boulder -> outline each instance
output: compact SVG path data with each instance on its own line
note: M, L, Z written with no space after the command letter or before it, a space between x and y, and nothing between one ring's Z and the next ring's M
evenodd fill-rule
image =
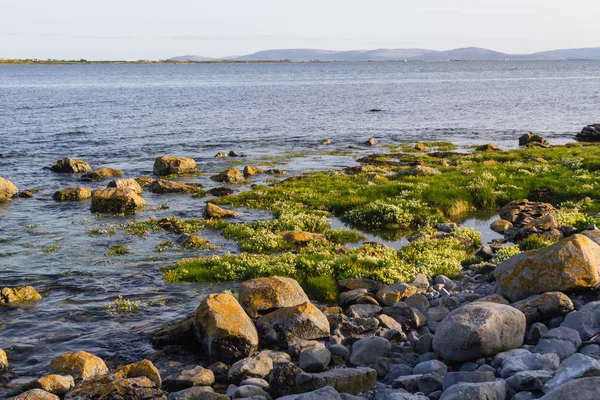
M119 379L123 378L128 379L126 378L146 377L152 381L156 387L160 387L162 385L162 381L160 373L158 370L150 360L145 359L139 362L134 363L126 365L122 367L113 374Z
M110 376L102 376L85 381L79 384L65 395L64 400L89 400L93 399L114 400L128 399L133 400L163 400L167 398L160 389L156 388L153 382L149 379L145 377L141 377L125 379L116 379Z
M553 371L547 371L541 370L539 371L523 371L515 374L506 380L507 385L515 392L530 391L541 391L545 383L553 377L554 373Z
M211 386L215 381L215 376L213 371L207 368L201 366L197 366L193 368L181 371L174 380L172 384L176 389L182 389L197 386Z
M97 171L84 173L81 178L82 181L95 182L104 180L115 177L119 177L123 175L123 171L117 169L109 168L102 168Z
M141 195L143 192L142 186L133 178L129 178L125 179L120 179L114 180L108 183L107 187L110 187L133 190L136 194Z
M499 149L496 145L489 143L490 144L486 144L475 147L475 151L500 151L500 147Z
M513 227L513 224L509 221L502 219L500 219L495 221L490 224L490 229L495 232L500 234L504 234L504 232L508 229Z
M230 210L225 209L211 203L206 203L206 206L203 215L205 219L215 218L219 219L236 217L240 215L240 213L236 211Z
M63 354L56 357L51 361L49 369L51 372L62 375L70 375L77 380L89 380L108 373L108 368L102 359L94 355L84 351L79 350L72 352Z
M197 310L194 319L197 330L197 339L203 346L211 360L230 362L252 355L258 349L258 335L254 324L234 297L228 294L212 294L204 298Z
M86 200L92 197L92 190L87 187L68 187L55 192L52 197L56 201L60 202L67 201L79 201Z
M547 382L542 389L545 394L572 380L582 378L593 376L600 376L600 362L592 358L579 353L575 353L561 363L552 379Z
M555 208L549 203L537 202L533 202L526 199L521 200L512 201L501 209L499 213L499 217L513 224L517 228L519 228L525 224L550 214Z
M243 170L243 175L246 176L251 176L264 173L265 172L261 169L257 167L249 166L245 166Z
M0 203L7 201L17 196L19 192L16 186L10 181L4 178L0 177Z
M5 304L12 303L19 303L29 301L36 301L42 298L39 294L33 287L29 286L21 286L17 287L6 287L0 290L0 304L5 303Z
M584 235L575 234L547 247L521 253L501 263L493 272L498 284L499 293L513 302L541 293L553 291L566 292L592 288L600 283L600 246Z
M62 158L55 163L50 169L54 172L59 173L83 173L91 170L90 165L84 161L70 158Z
M133 191L128 189L106 188L101 188L92 195L91 212L110 213L134 213L147 205L146 201L139 196Z
M461 383L473 383L494 382L496 378L493 372L489 371L458 371L456 372L449 372L445 375L443 383L443 391L445 391L452 386Z
M599 334L600 334L600 300L586 304L577 311L571 313L566 316L564 322L560 325L562 326L574 329L579 333L582 340L586 341Z
M526 317L528 326L536 322L543 321L571 312L574 308L574 306L570 298L561 292L547 292L540 295L532 296L512 304L513 307L523 312Z
M577 352L582 343L579 333L575 330L567 327L560 327L551 329L542 336L535 347L535 351L540 354L546 354L553 353L558 355L561 360L565 359Z
M325 371L331 360L331 352L327 348L323 347L315 347L303 350L300 354L299 361L299 365L302 370L312 373Z
M5 372L8 368L8 364L9 365L7 356L6 352L2 349L0 349L0 373L1 373Z
M246 281L240 284L239 295L239 301L242 306L250 316L256 316L269 313L283 307L295 306L309 301L307 296L296 280L284 277L272 276L274 277L259 278Z
M507 387L505 381L499 380L500 381L477 383L460 383L452 386L442 394L440 400L506 400Z
M519 347L523 343L526 327L526 319L523 313L516 309L507 305L485 302L475 302L458 308L450 313L437 327L433 343L434 350L444 359L451 362L463 362L483 357L491 356L504 351Z
M359 366L360 365L371 365L380 357L389 357L391 349L391 345L390 341L382 337L375 336L361 339L353 343L349 360L350 364Z
M382 304L389 306L401 301L412 295L416 294L425 293L417 287L409 283L398 282L391 285L385 287L378 291L376 296L378 301Z
M229 368L228 375L228 380L234 384L238 384L243 380L251 378L267 378L273 369L275 363L290 361L290 357L289 354L283 352L270 350L264 350L254 356L248 357L238 361Z
M240 171L236 168L230 168L218 174L211 176L211 179L218 182L227 183L238 183L243 182L244 178Z
M166 155L164 156L156 157L153 168L153 173L158 176L189 174L198 173L194 159L190 158L178 157Z
M327 371L319 373L301 373L296 376L296 388L300 393L316 390L329 385L339 392L354 394L362 393L373 388L377 381L377 374L375 370L371 368L361 367L356 368L347 368L331 369Z
M32 388L40 389L58 396L62 396L68 392L75 385L73 377L69 375L64 376L60 375L53 374L51 375L47 375L41 378L35 380L31 385Z
M555 371L558 367L561 359L555 354L543 354L531 353L525 350L523 353L517 353L513 356L506 358L502 361L500 373L503 378L507 378L519 372L534 370Z
M365 142L366 145L373 146L378 144L379 143L378 140L372 137Z
M59 400L61 399L57 396L41 389L32 389L13 397L12 397L7 400Z
M328 338L330 334L330 327L328 319L319 309L309 302L305 302L298 305L289 307L285 307L261 317L257 322L257 328L261 335L261 339L278 343L283 346L290 346L301 341Z
M527 133L526 133L519 137L519 146L523 146L532 145L537 146L548 147L550 144L545 138L540 135L535 134L531 132Z
M592 124L583 128L581 132L576 135L576 140L584 142L595 142L600 141L600 124Z
M600 386L600 377L589 377L587 378L583 378L570 381L549 392L539 399L542 400L598 400L598 389ZM573 396L576 392L576 397Z
M159 194L180 193L186 194L199 192L200 186L196 184L193 185L181 183L165 179L159 179L152 182L149 186L149 190L153 193Z
M274 364L269 383L269 389L271 394L276 398L293 394L299 392L296 388L296 376L304 372L297 366L290 362L279 362Z

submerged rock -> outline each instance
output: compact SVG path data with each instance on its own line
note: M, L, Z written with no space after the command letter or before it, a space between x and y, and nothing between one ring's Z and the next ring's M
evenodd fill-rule
M59 160L50 168L53 172L60 173L83 173L92 170L89 164L82 160L73 159L67 157Z
M206 203L205 209L203 213L203 218L207 219L214 218L221 219L226 218L230 218L235 217L240 215L239 212L222 208L212 203Z
M195 314L195 325L198 330L197 339L203 346L211 360L230 362L249 356L255 353L258 347L258 334L252 321L234 297L227 294L211 294L202 301Z
M16 186L10 181L4 178L0 177L0 203L7 201L17 196L19 192Z
M170 155L156 157L153 168L153 173L158 176L162 176L198 173L194 159L190 158L170 156Z
M366 141L365 144L371 146L377 145L379 143L378 140L372 137Z
M501 352L519 347L523 343L526 327L526 319L523 313L516 309L507 305L485 302L478 302L465 305L451 312L437 327L433 342L433 348L443 359L452 362L463 362L494 355Z
M158 179L149 185L149 190L153 193L159 194L176 193L194 193L200 190L200 185L193 185L185 184L164 179Z
M128 189L108 188L102 188L95 192L92 197L91 212L118 213L134 213L147 205L146 201L139 196L133 191Z
M20 286L16 287L6 287L0 290L0 304L5 303L17 303L29 301L36 301L42 298L39 294L33 287L29 286Z
M272 277L252 279L241 283L239 291L239 301L242 306L250 316L257 316L261 314L266 314L281 308L286 307L295 306L309 301L307 296L296 280L284 277L273 276Z
M521 253L501 263L493 272L498 284L499 293L512 301L517 301L541 293L553 291L567 292L596 287L600 282L600 246L585 236L577 234L544 248Z
M240 171L236 168L230 168L218 174L211 176L211 179L218 182L229 183L241 183L244 179Z
M54 373L64 375L71 375L77 380L86 380L107 374L108 372L108 368L102 359L94 355L84 351L79 350L77 351L63 354L53 359L50 364L49 370Z
M85 173L81 178L82 181L88 181L95 182L105 180L110 178L122 176L123 175L123 171L117 169L109 168L102 168L97 171Z
M86 200L92 197L92 190L87 187L68 187L55 192L52 197L56 201L60 202L69 201L79 201Z
M143 190L141 185L139 184L137 180L132 178L126 179L119 179L112 181L108 183L107 187L111 187L123 189L128 189L132 190L139 195L143 194Z

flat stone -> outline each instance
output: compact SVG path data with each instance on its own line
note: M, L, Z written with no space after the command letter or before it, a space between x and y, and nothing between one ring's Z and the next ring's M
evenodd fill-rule
M528 352L523 354L508 358L503 361L500 374L505 379L519 372L531 370L538 370L555 371L558 367L560 363L560 359L558 355L550 353L551 354L537 354Z

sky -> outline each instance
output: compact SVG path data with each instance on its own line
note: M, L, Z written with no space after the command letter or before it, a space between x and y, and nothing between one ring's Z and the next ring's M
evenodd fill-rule
M315 48L333 50L388 48L422 48L438 50L475 46L510 53L527 53L562 48L600 47L600 32L598 28L599 0L317 0L0 0L0 58L77 59L100 60L157 60L188 54L215 57L247 54L266 49L297 48Z

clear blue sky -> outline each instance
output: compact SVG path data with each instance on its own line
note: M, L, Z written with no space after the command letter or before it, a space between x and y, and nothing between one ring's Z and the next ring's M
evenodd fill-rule
M442 50L459 47L476 46L512 53L522 53L560 48L600 46L600 1L594 0L266 0L0 0L0 58L121 59L160 59L187 54L211 56L241 55L265 49L284 48L319 48L336 50L415 47Z

